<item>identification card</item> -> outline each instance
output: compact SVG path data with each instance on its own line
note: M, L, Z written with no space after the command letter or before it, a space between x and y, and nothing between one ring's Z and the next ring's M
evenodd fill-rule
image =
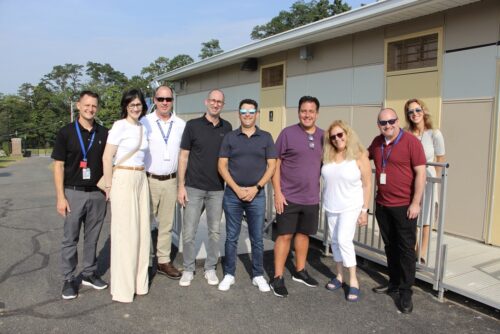
M82 176L83 180L89 180L91 177L91 172L90 168L83 168L82 171Z
M80 168L87 168L87 161L82 161L84 160L80 161Z
M164 151L163 154L163 160L168 161L170 160L170 157L168 149L165 147L163 151Z
M385 186L386 182L386 173L381 173L380 176L380 184L384 184Z

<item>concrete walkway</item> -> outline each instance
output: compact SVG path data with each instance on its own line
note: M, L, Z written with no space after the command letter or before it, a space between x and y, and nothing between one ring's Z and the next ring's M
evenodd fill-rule
M291 296L284 299L261 293L251 285L249 255L240 255L237 268L237 281L230 291L223 293L205 283L200 267L190 288L180 288L177 283L162 276L155 276L148 296L139 297L131 304L112 303L108 290L96 291L86 287L81 287L79 299L69 301L60 300L61 280L59 273L60 244L63 221L56 213L53 185L48 158L36 157L26 159L0 171L0 333L402 333L500 333L500 320L452 302L439 303L426 288L416 287L414 295L415 310L411 315L399 314L391 297L372 294L370 289L383 281L386 276L378 271L379 267L368 262L360 266L359 276L363 296L359 303L347 303L342 291L330 292L322 287L332 275L333 265L331 258L322 258L317 248L311 249L308 265L309 272L321 282L319 288L310 288L292 281L288 272L285 279ZM99 270L105 279L109 280L109 216L102 232L98 248ZM273 275L273 252L265 252L265 275ZM219 265L218 271L219 277L223 274ZM175 261L181 263L180 253Z

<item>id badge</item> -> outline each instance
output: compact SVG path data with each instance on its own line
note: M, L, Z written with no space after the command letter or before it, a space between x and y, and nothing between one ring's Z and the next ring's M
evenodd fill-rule
M168 161L170 160L170 155L168 150L166 146L164 149L163 156L163 160Z
M82 171L82 176L83 180L89 180L91 177L91 172L90 168L83 168Z
M380 176L380 184L381 184L385 185L386 183L386 173L381 173Z

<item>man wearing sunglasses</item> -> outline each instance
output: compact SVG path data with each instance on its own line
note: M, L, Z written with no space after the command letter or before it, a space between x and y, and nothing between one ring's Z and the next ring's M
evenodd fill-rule
M149 149L145 157L145 163L151 195L151 210L158 223L158 231L156 255L158 263L157 272L172 279L180 279L181 273L173 264L171 260L172 229L175 209L177 184L176 177L181 140L185 125L184 121L172 113L173 105L173 90L166 86L161 86L156 89L154 97L155 111L140 120L148 131Z
M223 202L226 224L225 258L223 267L225 276L217 288L222 291L227 291L235 281L236 262L238 241L242 224L243 212L245 215L251 244L252 262L252 284L258 287L261 292L267 292L271 290L264 276L263 261L263 229L265 217L265 206L266 200L264 187L274 173L277 155L272 137L269 133L260 129L255 125L259 114L257 101L250 99L244 99L239 104L239 118L241 125L238 129L229 133L224 137L219 154L218 169L226 184Z
M224 136L233 130L231 124L220 117L224 104L224 93L218 89L210 91L205 102L206 111L203 116L188 121L182 137L178 173L178 189L177 200L184 208L182 232L184 270L178 285L186 287L190 285L194 277L196 251L195 246L195 238L202 211L206 210L208 237L206 244L207 257L205 263L205 271L204 276L209 285L217 285L219 281L215 271L219 253L220 224L222 215L222 203L224 191L224 182L217 169L219 149Z
M389 273L389 283L372 289L375 293L399 294L399 307L403 313L411 313L413 309L411 286L414 284L416 267L415 263L416 225L421 208L421 200L425 184L426 172L425 168L426 160L422 145L418 139L410 133L404 132L399 126L399 122L396 112L389 107L381 110L378 116L377 124L381 134L375 138L368 149L370 156L374 161L376 172L377 191L375 213L384 243Z

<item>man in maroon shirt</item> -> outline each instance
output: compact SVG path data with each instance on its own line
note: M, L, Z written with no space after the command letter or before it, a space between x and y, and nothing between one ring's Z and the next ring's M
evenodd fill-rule
M421 202L426 176L425 168L426 160L422 145L416 137L400 129L399 122L396 112L390 108L385 108L380 111L377 122L381 135L375 137L369 148L370 159L374 160L376 171L377 192L376 199L376 216L385 246L389 273L389 284L372 289L377 293L387 293L391 294L399 292L399 305L402 313L411 313L413 308L411 288L415 278L415 258L416 228L417 218L421 209Z

